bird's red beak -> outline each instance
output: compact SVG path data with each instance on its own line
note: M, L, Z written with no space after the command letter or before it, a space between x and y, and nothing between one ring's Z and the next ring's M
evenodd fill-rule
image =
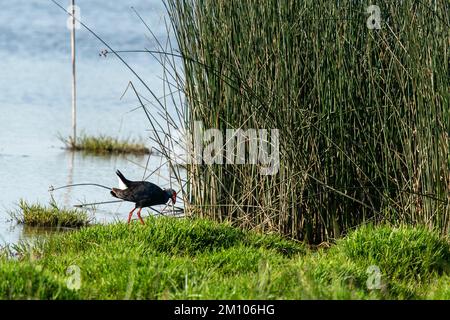
M172 194L172 201L174 205L176 202L177 193L174 191Z

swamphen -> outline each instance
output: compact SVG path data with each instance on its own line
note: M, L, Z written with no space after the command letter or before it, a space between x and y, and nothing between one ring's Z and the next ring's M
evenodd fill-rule
M143 207L166 204L170 198L175 205L177 193L172 189L162 189L158 186L150 182L144 181L131 181L125 178L123 174L118 169L116 173L119 178L119 188L112 188L111 195L114 197L135 203L135 208L129 213L128 220L129 224L134 211L138 208L139 209L137 213L139 219L142 224L145 224L140 214Z

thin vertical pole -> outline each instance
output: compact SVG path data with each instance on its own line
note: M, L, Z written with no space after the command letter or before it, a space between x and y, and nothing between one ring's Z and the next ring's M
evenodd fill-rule
M75 0L71 0L72 27L71 30L71 45L72 67L72 146L76 146L76 62L75 55L76 51L75 44L75 22L76 24L75 15Z

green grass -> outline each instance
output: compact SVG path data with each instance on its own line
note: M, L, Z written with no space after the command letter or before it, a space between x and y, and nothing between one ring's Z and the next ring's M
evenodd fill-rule
M98 225L54 236L31 247L23 247L16 259L0 258L0 299L36 298L41 299L317 299L450 299L450 245L448 239L441 238L435 233L422 228L398 227L362 227L338 242L329 249L312 250L299 242L284 239L275 235L264 235L201 219L151 218L143 226L137 223L127 224ZM368 278L367 269L371 265L377 265L381 272L380 289L368 290L366 283ZM67 283L76 283L76 274L69 270L80 270L79 290L68 289Z
M11 216L19 222L29 226L46 227L61 227L74 228L86 226L90 223L90 219L86 211L77 209L63 209L58 207L54 201L50 202L49 205L45 206L38 203L34 204L30 204L23 200L20 200L19 205L19 209L16 211L11 213Z
M81 151L88 153L95 154L107 154L111 153L116 154L135 154L140 155L145 154L149 154L150 150L142 143L131 140L120 140L117 138L101 135L97 137L90 136L82 135L78 137L75 146L70 139L63 141L68 149L72 150Z

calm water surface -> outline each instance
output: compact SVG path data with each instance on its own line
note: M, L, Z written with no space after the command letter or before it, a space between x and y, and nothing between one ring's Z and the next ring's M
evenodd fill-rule
M48 189L50 185L59 186L72 183L93 182L111 186L118 185L114 171L120 168L129 179L142 179L147 158L130 156L114 157L91 156L65 151L57 135L68 137L71 133L71 80L70 33L66 26L67 15L49 0L19 0L15 1L1 1L0 20L0 245L16 242L21 239L32 237L35 233L11 221L8 212L16 209L20 198L32 202L48 203L50 196ZM120 98L130 80L134 81L138 88L142 89L125 66L112 56L105 58L98 55L105 47L87 31L80 29L77 34L78 118L78 129L88 134L103 134L126 138L146 139L149 126L141 110L129 112L139 105L131 92ZM116 50L145 49L157 49L156 45L143 25L130 8L132 6L139 12L159 39L164 40L167 33L164 26L165 8L160 0L132 0L122 1L78 0L77 4L81 10L81 19L95 31ZM162 96L161 67L153 58L144 54L129 54L124 56L158 96ZM112 200L107 190L94 187L76 187L54 192L55 198L60 206L70 206L80 203ZM119 219L125 220L132 203L102 205L93 215L97 222L109 222ZM149 166L150 170L160 165L161 159L152 155ZM167 182L155 176L148 179L163 186ZM65 7L70 1L58 1Z

